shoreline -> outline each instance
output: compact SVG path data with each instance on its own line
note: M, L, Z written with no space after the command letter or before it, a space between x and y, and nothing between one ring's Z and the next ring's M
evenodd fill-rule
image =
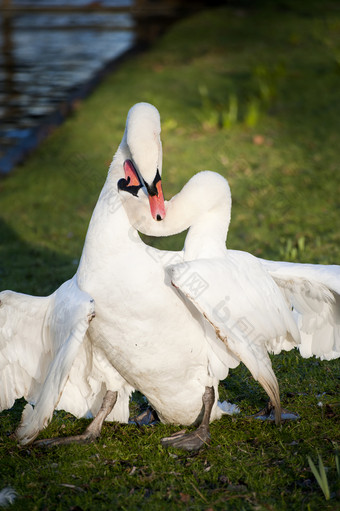
M59 126L75 111L77 102L81 101L88 97L106 76L117 69L121 64L131 57L143 52L147 49L147 45L137 41L129 48L105 65L88 80L79 86L62 101L59 103L54 111L45 117L35 126L28 129L27 135L19 139L17 143L10 147L0 159L0 179L9 175L19 165Z
M14 171L16 167L23 163L28 156L59 126L75 111L78 102L88 97L108 74L116 70L124 62L131 57L143 52L152 46L159 37L177 20L184 17L194 11L190 7L180 10L175 2L173 9L167 16L157 11L147 17L134 14L135 26L133 30L134 38L122 52L115 56L82 83L74 87L70 92L66 92L63 100L57 103L51 112L43 116L33 125L21 130L14 129L15 135L7 135L8 147L4 146L0 154L0 179L4 178Z

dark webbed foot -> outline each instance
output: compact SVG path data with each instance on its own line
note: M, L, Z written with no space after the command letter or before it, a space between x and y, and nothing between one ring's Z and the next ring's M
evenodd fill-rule
M85 444L93 441L100 436L103 423L115 405L117 398L117 392L107 391L104 397L102 405L97 415L82 434L68 437L61 437L37 440L33 444L34 446L43 447L53 447L59 445L67 445L73 443Z
M210 434L208 426L199 426L196 430L190 433L186 433L185 429L174 434L169 437L166 437L161 440L161 444L165 447L171 447L178 448L190 451L193 450L198 450L205 445L209 444L210 440Z
M265 420L270 421L276 421L277 419L275 413L275 408L269 400L268 405L254 415L253 414L252 418L259 419L265 421ZM296 420L300 418L298 414L289 411L285 409L281 409L281 422L289 420Z
M36 447L53 447L61 445L68 445L72 443L84 444L89 443L95 440L99 436L90 435L86 435L86 431L82 434L73 436L65 437L60 437L37 440L32 444Z
M196 430L187 434L185 430L180 431L169 437L164 438L161 440L161 444L166 447L170 446L175 448L179 448L190 451L199 449L210 442L210 436L209 425L211 412L215 397L214 387L206 387L202 398L203 402L204 410L202 422Z
M149 407L131 420L129 420L129 423L134 424L141 426L152 425L160 421L157 414L155 410L149 406Z

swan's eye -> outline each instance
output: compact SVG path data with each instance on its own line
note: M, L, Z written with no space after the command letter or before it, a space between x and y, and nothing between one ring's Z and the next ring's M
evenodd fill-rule
M158 196L159 191L157 185L161 180L161 177L158 169L155 177L151 185L150 185L144 181L148 192L151 197L154 196Z
M139 191L142 187L141 183L140 185L130 185L129 187L130 180L131 182L130 177L126 178L128 179L122 178L118 181L117 186L118 190L125 191L131 193L132 195L137 197Z
M118 190L126 191L130 193L135 196L138 196L139 189L143 186L137 172L133 162L128 159L124 161L123 167L125 174L125 178L120 179L117 184Z

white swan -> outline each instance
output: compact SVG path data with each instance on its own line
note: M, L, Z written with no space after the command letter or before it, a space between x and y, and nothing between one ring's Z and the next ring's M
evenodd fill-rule
M17 434L21 444L32 442L50 419L53 411L58 406L80 416L97 414L96 419L78 440L84 441L98 435L104 418L123 422L128 420L128 399L133 389L138 389L146 396L163 422L188 425L203 420L198 432L170 442L188 448L197 448L209 439L208 421L221 417L222 412L217 406L217 388L219 379L227 377L229 367L235 367L239 361L223 346L223 362L217 358L206 339L213 344L216 339L213 329L204 325L200 314L182 301L166 276L159 252L146 246L131 226L121 200L136 195L141 188L141 182L149 197L149 207L155 220L164 217L164 203L160 183L162 159L159 112L150 104L137 104L129 112L124 136L111 165L108 176L92 216L78 270L75 276L49 297L37 298L6 291L1 294L0 345L4 371L0 373L2 408L11 406L15 398L23 395L36 406L26 405Z
M158 225L151 220L143 200L138 200L138 196L128 198L124 204L132 224L144 233L151 235L170 235L190 227L185 241L184 254L184 262L169 267L171 281L212 325L218 337L238 361L242 361L267 392L276 410L276 421L280 421L280 401L278 384L272 368L268 352L278 352L282 349L291 349L300 342L300 336L292 315L282 294L272 278L256 258L247 253L227 250L225 244L231 213L231 196L227 181L221 175L206 171L197 174L185 185L181 192L166 204L166 216ZM192 285L195 280L201 282L201 290ZM219 357L223 360L222 342Z
M31 442L49 421L54 409L64 409L79 417L89 417L100 414L99 429L95 431L90 427L88 438L99 432L104 415L109 419L127 423L129 416L129 398L133 389L115 370L99 347L93 348L92 337L96 337L96 327L91 338L87 333L89 324L95 315L95 306L93 297L80 289L78 280L86 281L86 266L90 264L101 265L100 257L93 253L94 261L89 260L85 244L81 263L76 275L49 297L36 297L10 291L0 292L0 410L10 408L17 398L24 397L30 404L26 406L17 433L22 444ZM150 196L150 209L155 218L161 218L164 213L164 202L160 182L162 152L159 136L159 115L155 109L146 107L144 112L131 112L131 121L121 144L129 157L145 162L144 172L146 177L142 184L149 189ZM103 198L98 205L106 203L108 220L121 207L117 189L117 183L108 181ZM121 186L130 181L128 162L120 170ZM88 245L93 245L100 239L105 244L104 229L98 228L98 239L89 240ZM112 387L119 392L106 398L104 412L101 407L106 391ZM147 147L150 140L154 150L145 158L141 152L143 145ZM111 242L114 235L119 246L119 229L115 233L113 225L113 232L109 236ZM114 287L114 275L110 270L108 277ZM88 237L95 236L93 222ZM107 410L115 402L114 410L108 415ZM109 252L104 250L100 255L107 258ZM140 116L138 133L138 123L135 119ZM145 127L145 131L140 130L141 124ZM139 143L134 144L135 137Z
M230 220L231 196L227 181L218 174L206 171L193 176L179 193L165 204L166 216L162 222L156 223L151 220L146 208L143 194L131 197L124 203L131 222L137 229L147 235L162 236L175 234L189 227L182 256L186 262L170 266L171 281L197 308L214 327L218 336L237 357L241 359L270 395L267 387L269 379L264 383L261 371L272 372L267 352L278 353L283 349L292 349L295 340L303 357L315 355L325 360L340 357L340 266L308 265L260 260L244 252L226 249L225 242ZM190 286L190 275L196 275L207 284L206 289L197 295ZM292 325L293 316L297 321L299 332ZM277 383L274 394L278 395ZM290 313L293 307L295 314Z

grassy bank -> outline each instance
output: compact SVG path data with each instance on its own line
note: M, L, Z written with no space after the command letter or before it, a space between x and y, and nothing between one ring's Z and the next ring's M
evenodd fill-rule
M339 202L340 180L339 165L340 13L335 0L289 8L290 2L282 2L279 7L224 8L208 11L179 22L147 53L124 64L117 72L107 78L87 101L76 106L73 116L35 152L28 161L0 184L0 287L40 295L48 294L75 272L82 248L87 226L113 154L122 138L127 111L136 101L151 101L161 112L164 156L163 179L166 198L174 195L197 170L213 169L228 178L234 200L228 247L245 250L266 258L340 265ZM146 428L107 424L100 440L94 445L61 447L48 452L18 446L11 434L19 420L22 403L0 416L0 487L11 485L20 494L13 508L39 510L141 509L244 510L256 509L295 510L337 509L339 475L336 468L336 452L339 445L339 361L301 360L295 351L275 357L272 362L280 384L283 406L300 414L302 420L278 427L249 420L247 416L263 406L267 398L243 366L236 369L221 386L221 396L241 405L241 417L226 417L212 425L212 445L193 456L161 448L159 440L177 428L160 425ZM87 422L59 412L43 435L74 434L84 429ZM325 465L332 499L326 500L309 466L308 455L317 463L319 453ZM182 248L182 235L162 240L146 240L162 248Z

